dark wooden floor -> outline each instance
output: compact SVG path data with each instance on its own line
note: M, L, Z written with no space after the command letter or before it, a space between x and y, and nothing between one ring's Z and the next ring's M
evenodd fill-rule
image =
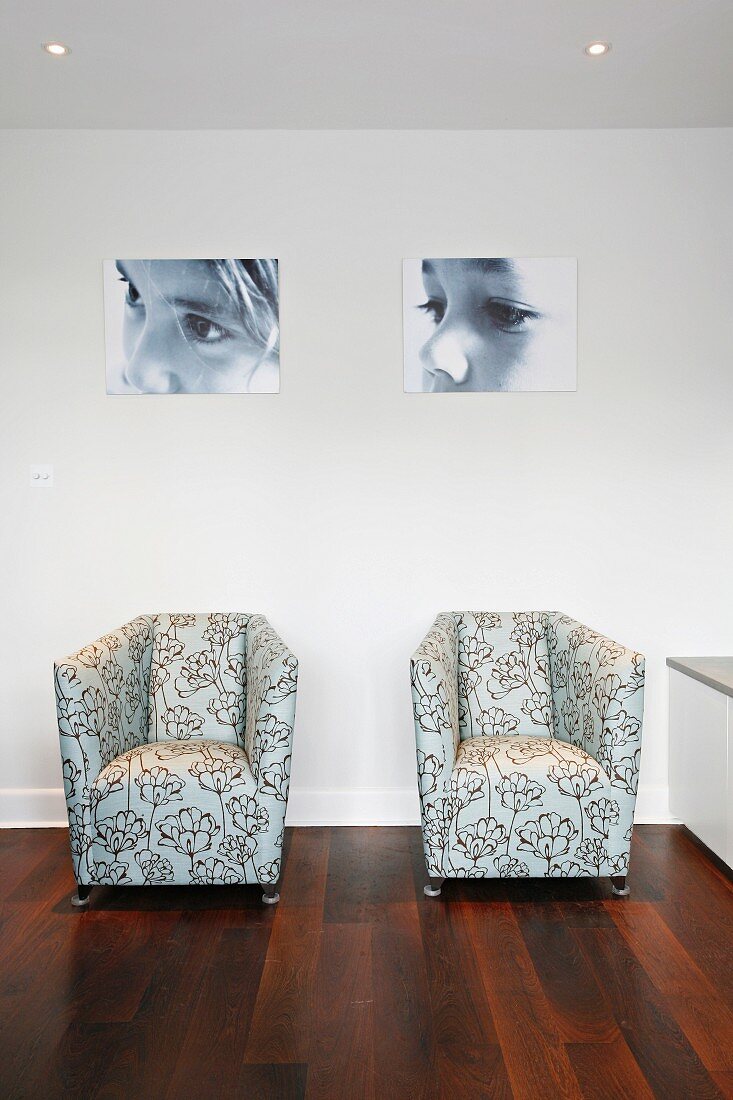
M677 827L637 827L632 860L632 899L611 901L608 883L576 880L449 883L438 901L422 897L424 878L419 830L412 828L299 829L289 832L280 906L264 907L257 888L96 888L88 913L69 907L72 883L66 833L60 829L0 832L0 1095L4 1098L178 1097L307 1098L392 1098L555 1097L674 1098L733 1097L733 886Z

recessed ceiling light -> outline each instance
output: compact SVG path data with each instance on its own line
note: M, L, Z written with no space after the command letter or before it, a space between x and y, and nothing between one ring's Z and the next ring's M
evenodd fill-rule
M586 46L584 49L586 55L593 57L603 56L609 52L611 48L611 43L600 41L594 41Z
M59 42L48 42L43 44L43 49L49 54L56 57L67 56L71 51L69 47Z

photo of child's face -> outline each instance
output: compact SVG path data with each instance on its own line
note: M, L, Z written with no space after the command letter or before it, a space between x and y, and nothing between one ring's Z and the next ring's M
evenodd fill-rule
M107 317L107 356L108 392L146 394L279 392L279 337L277 263L272 260L193 260L118 260L105 263L105 298Z
M576 385L576 261L571 259L434 259L404 260L405 336L405 391L410 392L456 392L574 389Z

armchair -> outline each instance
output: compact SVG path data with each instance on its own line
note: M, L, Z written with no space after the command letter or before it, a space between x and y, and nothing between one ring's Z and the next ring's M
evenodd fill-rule
M141 616L53 666L62 764L77 892L71 903L86 906L94 884L261 884L265 903L276 903L289 779L297 685L297 661L262 615L219 613Z
M644 658L562 614L553 612L505 613L441 613L411 659L411 676L423 842L430 883L424 888L427 896L439 896L444 878L611 876L613 893L624 897L630 892L626 883L640 762L644 685Z

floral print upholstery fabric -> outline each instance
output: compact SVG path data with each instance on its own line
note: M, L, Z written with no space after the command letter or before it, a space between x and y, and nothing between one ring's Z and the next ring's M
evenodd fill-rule
M458 629L455 615L440 614L413 657L411 664L412 696L416 735L418 776L420 790L424 843L428 844L427 836L437 842L436 830L438 817L442 812L442 795L448 788L460 740L458 688Z
M644 657L616 644L558 612L441 614L412 658L411 671L424 848L429 873L436 877L596 876L627 874L640 758L644 684ZM512 685L500 683L508 669L516 670ZM466 639L461 666L461 636ZM478 676L460 679L467 670ZM504 648L507 637L515 649Z
M599 764L582 749L551 738L519 736L495 736L470 738L460 744L449 790L458 803L450 819L453 836L448 851L449 862L454 848L474 870L481 868L490 857L495 872L509 876L571 875L621 873L608 870L609 853L625 848L624 836L618 833L619 807L612 784Z
M491 734L517 732L534 736L551 737L552 712L546 613L501 614L484 612L457 615L460 718L461 738L471 737L487 732ZM482 722L489 727L484 731Z
M257 849L258 815L255 784L244 749L229 743L200 738L196 740L147 744L127 751L106 766L91 784L92 835L91 858L97 882L146 884L185 880L188 875L193 882L237 882L253 876L251 863Z
M57 710L74 871L79 883L275 883L279 879L297 688L297 661L263 616L213 615L142 616L54 665ZM221 707L224 693L237 699ZM190 669L197 668L196 682L191 684ZM162 716L181 707L176 718Z
M192 615L154 615L150 699L150 741L177 740L206 737L237 744L242 737L245 715L244 711L245 641L248 616L234 614Z

